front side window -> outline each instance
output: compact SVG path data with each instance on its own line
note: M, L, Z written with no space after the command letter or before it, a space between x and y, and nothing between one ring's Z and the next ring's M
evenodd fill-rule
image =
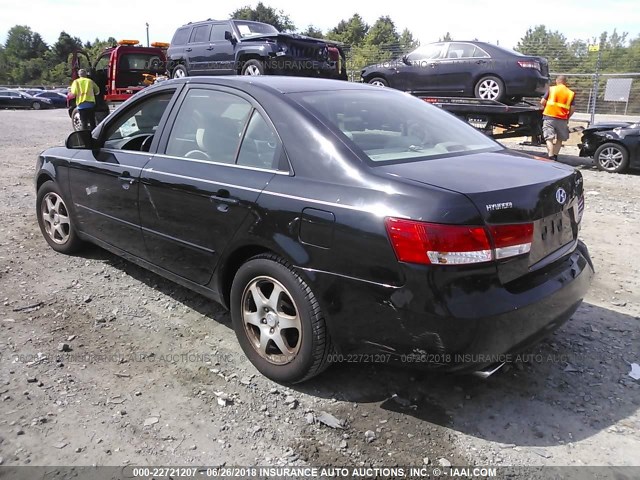
M214 41L221 41L225 40L225 32L228 29L226 24L214 24L212 28L211 36L210 40L213 42Z
M407 55L407 59L412 62L426 60L431 60L435 59L440 58L444 43L437 43L435 44L430 44L423 46L419 47L415 50Z
M148 151L152 138L158 128L161 119L173 95L174 91L170 91L155 95L130 108L106 128L104 146L106 148L139 151Z
M351 91L329 91L295 93L290 95L326 124L330 125L341 132L345 141L361 151L371 162L402 162L416 160L425 160L486 151L497 151L504 148L464 122L441 110L409 95L387 92L363 90Z
M219 163L235 163L241 136L252 109L251 104L239 96L224 92L194 88L189 90L180 108L169 137L166 151L167 155L203 160Z
M106 54L108 55L104 55L101 57L99 59L96 63L95 70L106 70L108 67L110 55Z

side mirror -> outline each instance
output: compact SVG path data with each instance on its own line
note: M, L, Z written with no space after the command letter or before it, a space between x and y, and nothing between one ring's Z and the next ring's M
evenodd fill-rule
M225 40L227 40L231 42L231 43L235 43L235 38L232 32L230 31L225 31Z
M406 65L411 65L411 63L408 59L406 55L405 54L402 58L402 62Z
M73 132L69 135L65 143L66 148L71 149L93 149L96 147L96 143L91 135L91 131L87 130L82 130Z

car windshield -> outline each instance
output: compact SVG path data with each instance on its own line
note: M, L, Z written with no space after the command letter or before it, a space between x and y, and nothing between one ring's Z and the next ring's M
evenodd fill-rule
M307 92L293 93L292 97L326 124L340 131L345 138L364 153L369 160L379 163L415 161L488 151L498 151L504 148L464 122L444 111L412 96L384 90L376 90L373 86L371 90L354 90Z
M244 21L233 21L238 30L242 38L259 35L270 34L275 34L279 33L277 29L271 25L263 23L258 22Z

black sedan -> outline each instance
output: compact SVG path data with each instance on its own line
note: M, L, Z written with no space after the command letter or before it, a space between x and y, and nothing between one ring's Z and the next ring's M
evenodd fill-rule
M12 90L0 90L0 108L25 108L38 110L44 108L49 108L53 105L50 100L46 98L36 98L26 93Z
M577 239L584 206L582 175L570 167L513 153L451 115L401 92L334 80L282 77L202 77L172 80L147 88L129 100L92 131L72 132L65 147L50 148L39 156L36 169L37 216L44 238L54 250L68 254L90 241L229 307L238 341L251 362L265 375L279 382L298 382L316 375L331 363L358 357L383 362L391 359L460 371L476 371L540 340L572 316L587 291L593 272L586 246Z
M364 68L361 73L361 81L379 86L387 86L405 91L432 95L470 97L500 101L516 101L523 97L542 96L547 90L549 83L548 63L544 57L526 56L514 51L483 42L439 42L421 46L404 57Z
M61 92L55 91L44 91L33 95L37 98L45 98L50 100L53 107L58 108L67 108L67 96Z
M582 140L579 145L581 157L593 157L595 164L600 169L612 173L621 173L630 168L640 168L640 122L633 123L629 122L597 123L583 131Z

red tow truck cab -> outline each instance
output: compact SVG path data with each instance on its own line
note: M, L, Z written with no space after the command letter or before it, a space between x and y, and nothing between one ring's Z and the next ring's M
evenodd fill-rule
M141 47L138 40L121 40L115 45L104 50L93 63L85 51L74 51L72 58L72 79L76 79L81 68L87 69L89 75L100 88L100 93L96 101L96 119L99 123L109 112L109 104L124 101L147 86L152 84L159 78L163 78L166 71L166 50L170 44L161 42L153 42L150 47ZM77 130L80 125L74 100L69 100L69 114L72 119L73 127Z

